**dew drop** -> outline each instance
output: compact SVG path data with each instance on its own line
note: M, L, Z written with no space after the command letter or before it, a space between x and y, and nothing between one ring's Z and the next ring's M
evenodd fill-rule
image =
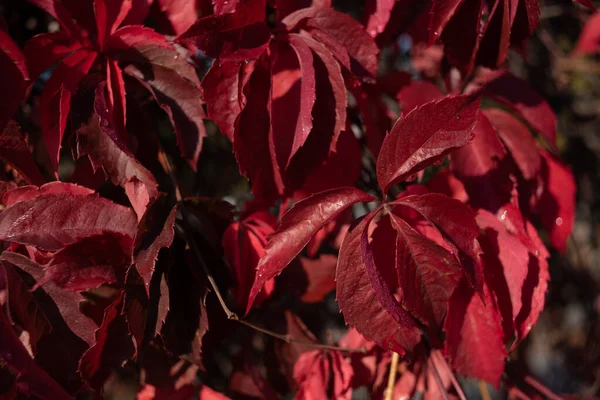
M443 160L441 159L434 162L435 167L436 166L440 166L443 162Z
M560 217L558 217L557 219L556 217L555 224L558 226L562 226L563 222L563 219Z
M460 115L457 115L456 118L458 120L461 118Z
M416 180L417 176L414 174L412 175L410 175L407 179L406 177L406 182L411 182Z

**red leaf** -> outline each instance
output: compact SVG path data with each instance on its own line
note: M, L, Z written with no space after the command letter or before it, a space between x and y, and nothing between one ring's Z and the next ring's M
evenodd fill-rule
M592 10L595 10L595 8L591 0L573 0L574 3L577 3L582 5Z
M237 3L235 12L208 16L200 19L185 32L177 38L179 42L192 43L209 56L224 61L238 62L258 58L264 51L270 40L270 31L265 21L265 0L242 0Z
M396 95L398 101L402 108L402 113L406 114L421 105L434 100L444 97L444 96L438 87L432 83L425 81L413 81L401 88Z
M149 294L151 278L154 274L156 262L161 249L170 247L174 238L174 231L175 219L177 212L177 205L171 209L166 219L159 224L163 226L160 232L149 245L145 243L140 244L141 248L135 247L138 252L135 258L136 267L143 280L147 293ZM140 221L140 226L146 225L148 221ZM136 243L139 239L141 231L136 237ZM148 219L152 220L153 215L148 215Z
M52 283L48 283L42 288L38 288L32 292L33 298L48 315L53 317L54 315L50 308L54 305L44 301L43 295L49 296L55 304L60 315L70 330L89 345L93 345L94 341L94 333L98 326L92 320L80 312L79 305L84 299L81 294L61 289ZM20 254L6 251L2 253L1 258L4 262L7 262L32 276L35 281L42 280L44 273L44 269L40 265ZM66 339L65 335L62 331L56 324L57 320L54 318L49 321L53 325L53 330L60 332L61 338ZM27 286L35 286L32 284Z
M72 18L71 11L65 1L49 0L27 0L31 3L44 10L54 18L71 37L79 39L80 35L80 30L76 25Z
M348 15L329 8L312 7L299 10L287 16L282 22L290 31L300 27L307 20L315 24L332 36L345 48L352 59L353 63L352 68L353 72L359 75L365 75L374 76L377 70L379 49L373 40L364 30L363 26L357 21Z
M102 51L103 48L107 39L118 27L123 21L131 9L132 7L132 0L94 0L94 13L96 18L97 34L97 40Z
M40 34L35 36L26 42L24 50L27 62L27 67L31 78L37 78L45 71L68 54L81 48L81 44L73 39L64 31Z
M496 0L489 13L488 19L483 31L483 35L480 44L480 51L478 52L476 60L477 64L495 68L500 65L506 60L511 42L511 29L509 5L509 0ZM513 7L515 2L511 2Z
M123 292L105 311L102 324L96 332L96 342L83 356L80 361L79 367L79 371L84 378L90 383L90 386L98 390L101 388L113 370L121 366L123 362L132 356L134 352L134 346L128 331L127 325L121 311L123 299Z
M51 194L68 193L74 196L87 195L92 195L94 191L85 187L74 184L55 181L43 185L39 187L31 185L12 188L3 193L2 204L7 207L16 203L34 198L43 194Z
M456 259L445 249L418 233L402 219L391 214L392 225L397 232L396 247L396 267L403 305L417 318L437 334L447 311L448 302L461 277L461 271Z
M550 239L552 244L558 251L563 252L566 250L567 242L573 226L576 202L575 199L576 191L576 185L574 177L571 171L554 157L545 151L542 151L542 174L544 182L544 190L539 200L537 207L543 227L550 233Z
M481 77L480 81L486 83L483 95L501 103L517 114L537 132L552 146L556 146L556 116L547 102L538 94L533 89L526 81L511 74L505 71L501 71Z
M106 283L111 284L124 281L125 271L132 264L133 240L130 236L110 232L86 237L75 243L68 245L53 255L51 263L46 267L44 277L36 283L35 289L50 281L61 288L74 291L82 291L94 288Z
M107 232L133 237L136 231L137 221L135 215L132 210L95 195L84 195L74 196L68 193L42 194L32 199L25 200L8 207L0 213L0 239L23 244L31 244L47 250L56 250L85 238Z
M287 82L277 78L278 64L276 60L273 65L274 91L272 101L272 136L274 151L272 158L276 160L282 174L287 168L292 158L305 143L313 127L312 116L311 112L315 103L316 91L315 70L313 66L313 53L301 36L294 34L290 34L287 39L287 44L279 43L277 47L277 57L282 59L282 64L289 68L294 68L298 64L299 78ZM280 89L287 88L289 84L290 88L285 92L279 93ZM294 52L283 50L289 46ZM290 110L297 111L291 117ZM294 58L286 59L284 55ZM293 66L289 65L291 61Z
M21 101L24 99L29 79L24 57L20 50L12 40L8 34L0 29L0 67L2 71L2 79L0 85L0 90L3 95L0 104L0 129L3 129L17 110Z
M332 7L332 0L275 0L275 7L277 11L277 19L281 20L290 14L297 10L309 7Z
M126 145L121 142L115 132L114 122L108 108L105 89L107 85L103 82L97 86L94 106L95 112L87 126L83 125L77 132L79 155L88 155L95 169L101 166L114 184L124 187L128 196L140 220L145 211L148 201L158 195L157 183L151 172L141 165L127 149ZM144 192L142 196L132 196L130 190L134 180L143 184Z
M376 343L385 349L390 349L401 354L412 350L421 340L421 333L414 323L410 325L399 323L398 319L382 303L376 289L373 285L365 266L361 243L363 233L371 219L365 217L359 224L354 226L348 231L340 249L336 277L337 286L336 297L341 311L347 324L353 327L367 339ZM379 264L380 271L384 265ZM370 318L365 318L366 314Z
M46 181L40 172L34 160L33 155L26 140L26 136L15 122L9 120L8 124L0 135L0 158L17 170L24 180L31 184L37 185L41 185Z
M370 0L366 2L364 15L365 17L365 29L370 36L375 37L384 31L390 19L391 12L397 0Z
M377 161L377 177L380 186L386 194L390 187L397 182L405 179L439 160L452 150L463 146L469 143L473 137L472 133L476 125L479 111L479 91L466 95L445 97L440 100L427 103L404 116L399 119L384 140Z
M325 46L321 45L319 42L308 37L304 37L303 40L320 59L327 72L326 77L321 68L316 68L315 70L317 81L317 85L323 85L323 80L328 81L331 86L332 93L335 100L335 125L333 128L333 138L331 142L330 150L334 151L341 131L345 128L346 124L347 91L344 82L340 65L335 59Z
M158 0L158 4L161 10L166 16L174 33L178 35L183 33L191 27L198 18L197 5L197 0Z
M109 109L112 115L113 123L116 135L123 143L128 143L126 128L126 99L125 84L122 71L115 60L107 60L107 64L106 71L107 75L106 82L106 88L108 97L105 101L105 106L103 110Z
M235 121L245 104L243 93L243 72L246 65L230 62L221 63L215 62L208 71L202 81L202 85L204 93L204 99L207 105L207 112L210 119L214 121L222 132L233 142L234 138Z
M345 400L350 400L352 396L352 389L350 385L354 373L350 364L346 363L339 351L323 351L315 350L301 355L294 367L294 377L299 386L296 394L295 399L306 399L321 394L326 398Z
M139 81L153 96L169 117L174 127L180 151L182 155L188 162L192 169L195 170L202 145L202 141L206 134L203 119L206 117L200 100L202 95L201 89L174 70L153 63L146 68L139 69L132 65L125 68L125 72Z
M573 51L573 55L587 55L596 53L600 51L600 14L596 13L587 20L582 30L575 48Z
M52 400L71 399L72 397L67 393L53 380L49 377L47 373L36 364L27 351L15 333L4 312L0 310L0 355L17 377L17 387L27 395L32 395L42 399Z
M246 312L248 312L255 298L266 281L280 274L283 269L293 260L308 243L311 237L328 222L332 220L350 206L358 202L367 202L376 201L373 197L357 189L348 187L331 190L314 195L298 203L284 215L276 232L270 236L266 249L266 254L261 260L257 268L256 277L250 295Z
M501 318L494 306L488 288L484 286L485 305L464 280L455 290L450 300L448 314L445 320L444 329L446 333L445 352L455 370L465 376L484 380L498 389L505 366L506 351L503 342L502 333Z
M302 295L300 300L307 303L318 303L322 301L326 295L335 289L335 274L337 259L334 255L326 254L322 254L319 258L315 260L303 257L298 258L307 277L308 286Z
M445 240L455 247L452 252L466 271L466 277L479 293L482 293L483 285L483 271L481 263L481 249L477 240L479 230L476 220L476 213L468 206L457 200L452 199L440 194L424 194L424 195L404 197L391 203L408 207L417 211L443 233Z
M511 335L515 330L515 320L523 305L523 287L528 274L530 256L526 245L520 241L518 237L510 233L498 218L485 210L480 210L477 217L477 221L483 232L481 241L485 251L484 257L489 284L496 296L499 310L502 315L505 335Z
M265 256L265 247L267 243L267 237L274 232L275 218L265 212L255 212L238 223L234 223L229 226L223 235L222 241L226 259L232 271L234 283L232 290L238 306L243 310L247 308L249 296L255 279L256 269L261 258ZM270 295L274 288L274 282L270 281L264 288L261 293L255 301L257 305Z
M506 150L499 138L496 130L487 117L485 113L481 113L477 124L474 131L475 138L471 143L453 152L450 157L452 170L461 180L466 181L472 178L476 178L485 177L498 167L499 163L503 160L506 155Z
M45 86L41 96L40 114L44 137L48 151L50 155L50 161L55 173L57 173L61 144L67 121L67 117L71 108L70 104L71 98L78 88L80 82L90 69L97 56L96 53L85 50L80 50L64 58L54 70L50 78Z
M500 109L490 109L482 111L491 123L496 129L500 137L510 152L523 176L527 180L534 179L539 173L541 165L541 157L535 141L526 126L510 114Z

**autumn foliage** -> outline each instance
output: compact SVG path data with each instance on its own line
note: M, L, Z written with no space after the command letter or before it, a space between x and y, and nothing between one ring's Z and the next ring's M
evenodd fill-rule
M543 311L549 279L549 247L564 253L573 226L576 185L570 169L558 158L557 119L549 104L526 82L503 68L508 57L526 53L526 44L539 22L538 0L367 0L359 15L338 11L338 2L323 0L27 0L58 22L60 30L36 35L19 48L7 31L0 29L0 158L4 163L0 186L0 397L5 398L67 399L72 398L201 399L250 398L278 399L292 392L299 399L350 399L354 391L366 389L372 398L382 398L399 354L401 369L391 382L395 399L423 391L426 398L465 398L459 379L479 380L492 390L528 392L507 366ZM206 142L222 134L252 192L233 205L188 183L203 170ZM298 315L302 306L314 311L336 304L348 328L341 337L316 337ZM400 35L438 55L425 62L414 54L410 73L398 67ZM600 53L600 22L595 14L586 27L574 54ZM230 170L214 170L210 179L220 181ZM588 0L577 7L594 9Z

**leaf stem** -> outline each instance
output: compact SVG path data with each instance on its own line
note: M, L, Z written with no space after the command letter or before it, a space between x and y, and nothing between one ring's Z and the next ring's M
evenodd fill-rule
M388 380L387 387L385 391L385 400L392 400L393 396L393 391L396 380L397 370L399 359L399 354L393 351Z

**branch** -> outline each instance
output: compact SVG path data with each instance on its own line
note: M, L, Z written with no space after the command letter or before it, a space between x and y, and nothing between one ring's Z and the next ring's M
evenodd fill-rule
M387 387L385 391L385 400L392 400L393 396L393 391L396 379L398 362L399 360L399 354L393 351L388 380Z

